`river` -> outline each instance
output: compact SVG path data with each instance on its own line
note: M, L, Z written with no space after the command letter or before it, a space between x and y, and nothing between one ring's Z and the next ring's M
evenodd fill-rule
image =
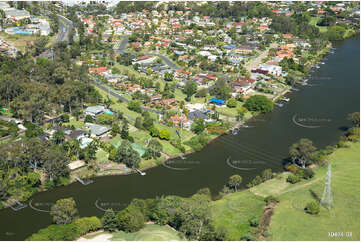
M55 201L61 198L73 197L77 204L80 216L102 216L104 208L112 207L115 211L121 209L134 198L152 198L158 196L171 194L183 196L190 196L201 188L209 187L214 195L220 191L229 177L234 174L240 174L243 178L243 186L266 168L270 168L274 171L281 171L283 159L287 157L289 146L301 138L310 138L318 148L336 143L344 128L351 124L346 119L347 114L360 110L360 54L359 36L335 44L334 52L327 55L324 60L325 64L314 70L309 79L310 85L301 87L296 91L288 95L291 100L282 107L275 107L274 112L257 118L247 123L248 128L242 128L237 135L228 135L217 138L201 151L188 155L185 160L179 159L168 162L167 167L161 166L147 170L145 176L135 174L124 176L110 176L94 178L94 183L86 186L76 183L37 194L32 197L32 207L45 211L36 211L29 206L18 211L14 211L9 208L0 211L0 240L23 240L34 232L51 224L51 216L46 212Z

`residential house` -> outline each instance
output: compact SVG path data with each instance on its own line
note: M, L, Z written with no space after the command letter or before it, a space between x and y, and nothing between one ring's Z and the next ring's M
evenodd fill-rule
M110 131L110 128L106 126L90 123L85 123L85 126L93 137L98 137L103 135Z
M98 105L96 106L91 106L86 108L84 112L85 117L86 115L90 115L90 116L94 117L100 114L105 113L112 114L112 112L108 109L107 109L103 106Z
M176 127L181 127L185 129L190 130L191 126L191 121L183 114L182 116L178 115L171 116L169 119L170 122Z

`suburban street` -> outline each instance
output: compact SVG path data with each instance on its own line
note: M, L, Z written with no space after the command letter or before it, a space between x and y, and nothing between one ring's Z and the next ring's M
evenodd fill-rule
M269 47L259 55L259 56L248 63L247 62L246 67L247 71L251 72L251 70L255 68L260 64L262 63L262 58L263 60L266 56L267 57L269 49L278 47L277 46L277 43L271 43Z
M69 35L72 28L72 21L71 21L64 17L60 15L57 15L58 19L58 23L59 23L57 36L54 42L54 45L63 41L68 42L69 40ZM50 48L40 54L40 57L45 58L51 58L52 56L51 50ZM46 10L44 10L44 14L48 14L47 15L51 14L51 12ZM66 29L65 30L65 31L62 30Z

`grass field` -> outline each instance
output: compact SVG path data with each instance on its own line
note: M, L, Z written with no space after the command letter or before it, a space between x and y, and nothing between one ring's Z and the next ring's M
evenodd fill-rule
M288 187L281 186L284 192L279 196L280 202L276 208L272 217L269 231L271 235L268 240L360 240L360 143L353 143L350 148L346 148L338 149L330 158L332 166L332 178L333 208L329 211L322 207L319 215L310 215L305 213L303 209L307 203L314 200L319 201L322 197L325 181L326 167L321 168L316 171L316 177L307 183L298 185L290 185L296 188L290 191ZM277 190L276 182L270 182L259 187L257 191L261 193L269 187L270 190ZM335 237L329 236L329 232L342 232L344 236L339 236ZM351 236L346 236L346 232L352 232ZM278 184L283 184L280 180Z
M259 218L262 214L265 203L262 198L255 195L248 190L243 190L243 191L226 195L222 199L215 201L211 203L211 207L213 224L217 227L225 227L227 231L227 240L239 240L242 235L250 231L251 228L249 223L249 219L255 218Z
M327 31L327 27L325 26L318 26L317 23L319 22L320 18L321 17L312 17L309 23L311 24L309 25L312 25L318 28L321 33L325 32Z
M11 35L4 32L0 32L0 37L15 47L19 50L24 53L27 45L27 43L31 44L36 40L37 36L33 35Z
M143 229L137 232L133 233L126 233L122 231L117 232L113 234L113 236L110 240L117 241L163 241L178 240L176 241L182 240L177 231L175 231L168 226L163 226L152 224L147 224Z

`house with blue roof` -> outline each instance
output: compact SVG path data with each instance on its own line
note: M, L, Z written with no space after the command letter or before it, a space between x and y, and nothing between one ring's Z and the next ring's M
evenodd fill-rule
M221 47L227 50L231 50L236 48L236 45L234 44L228 44L230 45L225 45Z
M209 101L211 102L209 103L213 103L217 105L221 105L225 104L225 101L220 99L215 98L211 98Z

